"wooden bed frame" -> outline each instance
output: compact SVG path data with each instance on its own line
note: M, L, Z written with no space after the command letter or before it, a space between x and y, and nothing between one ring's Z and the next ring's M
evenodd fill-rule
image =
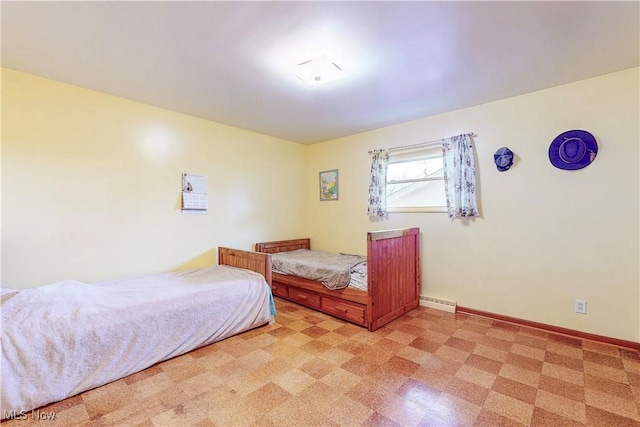
M272 287L271 255L264 253L240 250L223 247L218 247L218 264L247 269L258 273L264 276L268 284Z
M371 332L401 316L419 305L420 288L419 229L415 228L388 230L367 233L368 288L367 292L351 288L335 290L328 289L319 282L295 276L272 273L271 287L274 295L300 304L365 327ZM257 252L274 253L299 249L310 249L310 238L257 243L255 247Z

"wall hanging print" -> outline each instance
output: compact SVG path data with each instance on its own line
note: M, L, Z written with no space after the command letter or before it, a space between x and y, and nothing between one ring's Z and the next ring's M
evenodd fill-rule
M557 168L567 170L575 170L584 168L594 161L598 151L598 145L593 135L587 131L581 130L571 130L558 135L552 142L549 148L549 158L551 163Z
M336 169L334 170L324 171L319 173L320 199L322 201L338 200L338 170Z

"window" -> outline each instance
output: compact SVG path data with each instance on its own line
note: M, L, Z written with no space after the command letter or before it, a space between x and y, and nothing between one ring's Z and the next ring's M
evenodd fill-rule
M391 212L446 212L446 199L445 192L442 148L439 146L426 149L424 148L408 152L390 153L386 185L387 208Z

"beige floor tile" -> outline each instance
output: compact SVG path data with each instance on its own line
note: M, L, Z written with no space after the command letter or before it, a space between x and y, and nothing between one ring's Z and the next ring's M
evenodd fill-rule
M545 360L545 355L546 351L545 350L517 343L514 343L511 348L509 352L531 358L536 360L541 361Z
M336 392L345 393L350 390L358 384L362 379L361 377L344 370L339 367L332 369L329 373L321 378L320 381L334 389Z
M546 348L547 352L551 352L568 356L576 358L582 360L583 356L583 352L582 348L578 348L571 346L566 345L560 342L553 341L549 341Z
M490 391L483 407L493 412L525 425L529 425L533 414L534 405L526 403L522 401L506 395L494 391Z
M581 423L586 423L586 408L585 403L577 401L543 390L538 390L535 402L535 405L546 410L578 422Z
M462 365L456 374L455 377L459 378L478 385L487 389L491 389L497 377L497 375L479 369L471 366L466 365Z
M427 411L427 408L415 402L396 395L387 395L375 409L381 414L396 423L403 426L418 426Z
M496 348L482 344L478 344L474 349L472 353L478 355L500 362L504 362L507 358L509 353L508 351Z
M530 386L537 387L539 383L540 378L540 374L520 367L508 364L504 364L500 371L498 375L512 380L517 381Z
M303 390L312 384L316 382L316 379L298 369L293 369L273 378L272 381L293 395L297 395Z
M352 399L347 396L343 396L340 400L339 404L333 406L331 411L328 412L328 417L339 425L344 426L357 426L361 425L372 415L374 411L361 403Z
M462 350L452 347L445 345L443 345L433 354L442 359L446 359L454 361L458 363L464 363L469 356L470 352Z
M542 374L554 378L580 386L584 386L584 373L582 372L546 362L544 362L542 369Z
M336 365L340 365L350 360L355 357L352 353L334 347L327 351L326 351L321 355L319 357Z
M428 412L434 412L440 418L445 420L451 425L468 426L473 425L479 414L482 408L482 407L448 393L442 393L438 399L431 405L429 407Z
M628 383L629 381L625 371L620 369L616 369L616 368L591 362L584 360L584 373L623 383Z
M585 403L588 405L638 421L640 421L639 410L638 406L634 400L624 399L610 395L601 391L592 389L585 389Z

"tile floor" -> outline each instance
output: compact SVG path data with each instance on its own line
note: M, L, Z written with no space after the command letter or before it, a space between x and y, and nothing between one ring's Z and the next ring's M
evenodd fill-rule
M233 337L159 364L131 376L40 409L40 417L55 412L55 420L37 421L29 412L27 420L11 420L3 423L6 427L35 425L58 426L82 425L153 426L334 426L339 425L352 426L640 426L640 363L637 352L622 350L616 347L477 317L419 308L373 333L339 320L278 299L278 314L276 323Z

